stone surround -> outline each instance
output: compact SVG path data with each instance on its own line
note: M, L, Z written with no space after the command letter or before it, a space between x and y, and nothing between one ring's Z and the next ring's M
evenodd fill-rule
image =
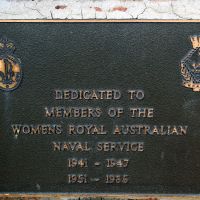
M0 0L0 19L200 19L200 5L199 0Z

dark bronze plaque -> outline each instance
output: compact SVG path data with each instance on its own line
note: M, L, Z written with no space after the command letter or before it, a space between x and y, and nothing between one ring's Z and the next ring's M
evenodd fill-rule
M0 190L1 194L12 193L85 193L130 194L139 193L172 194L198 194L200 190L200 92L200 65L199 52L200 42L198 34L200 34L200 23L194 23L40 23L0 23L0 33L2 37L0 44Z

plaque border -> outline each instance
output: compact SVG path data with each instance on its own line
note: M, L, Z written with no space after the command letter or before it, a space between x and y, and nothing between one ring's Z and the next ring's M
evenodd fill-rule
M63 193L55 192L43 193L37 192L39 193L13 192L0 192L0 200L2 198L7 200L11 199L14 200L17 198L24 198L24 200L28 200L34 198L61 198L106 198L110 199L129 200L200 200L200 191L199 194L194 193L188 194L180 193L182 194L173 194L141 193L89 193L85 192L81 193ZM200 23L200 19L0 19L0 23Z
M13 23L11 22L20 23L36 23L40 22L45 23L106 23L128 23L126 22L133 23L172 23L199 23L200 21L200 19L140 19L142 20L138 19L0 19L0 23Z

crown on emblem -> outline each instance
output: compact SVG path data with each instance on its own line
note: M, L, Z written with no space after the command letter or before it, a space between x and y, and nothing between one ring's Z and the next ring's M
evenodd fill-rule
M0 50L9 51L14 52L15 51L15 47L14 43L6 38L2 38L1 40L0 38Z
M194 36L190 36L190 38L193 48L196 49L194 48L199 48L200 46L200 35L192 35Z

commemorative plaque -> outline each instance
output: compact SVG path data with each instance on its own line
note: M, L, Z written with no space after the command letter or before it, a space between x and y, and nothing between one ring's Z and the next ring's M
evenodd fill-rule
M109 23L105 22L99 23L95 22L57 23L40 22L28 23L24 22L0 23L0 173L0 190L1 196L12 194L33 194L91 195L132 195L136 194L171 195L193 194L198 195L200 191L200 81L200 24L193 22L158 23L146 22Z

